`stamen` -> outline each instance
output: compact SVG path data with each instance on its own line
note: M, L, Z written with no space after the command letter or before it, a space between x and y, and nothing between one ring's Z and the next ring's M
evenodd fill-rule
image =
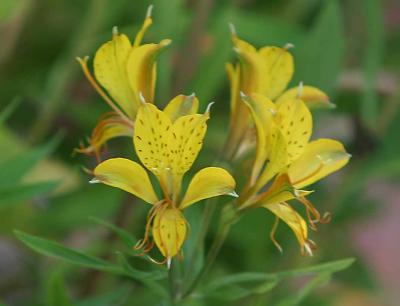
M172 261L171 257L168 257L167 260L167 269L170 270Z
M165 264L167 262L167 258L163 259L162 261L158 261L151 257L152 256L147 256L148 259L152 262L156 264L161 265Z
M91 184L100 183L101 181L99 179L95 178L92 179L88 182Z
M279 224L279 218L277 217L275 217L275 221L270 233L270 238L274 244L280 252L281 253L283 253L283 250L281 246L277 241L275 238L275 234Z

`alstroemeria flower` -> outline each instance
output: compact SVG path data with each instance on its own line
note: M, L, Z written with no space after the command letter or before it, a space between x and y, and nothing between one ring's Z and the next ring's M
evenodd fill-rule
M151 12L152 6L150 6L143 24L141 28L133 42L124 34L119 34L116 27L113 28L112 39L101 46L96 52L93 63L94 69L94 78L88 67L88 57L78 59L85 75L93 87L108 104L112 108L112 112L100 121L94 130L89 141L89 146L80 148L76 151L83 153L94 153L98 156L99 150L109 139L121 136L132 136L133 132L133 127L137 112L140 105L141 95L147 102L153 102L156 78L156 65L155 61L158 53L171 42L168 38L157 43L141 44L142 39L146 31L152 23Z
M191 95L192 99L186 99L174 98L162 112L155 105L143 102L139 109L135 123L134 148L144 168L138 163L124 158L113 158L100 163L94 170L95 177L93 182L100 182L126 191L142 199L153 206L149 213L144 238L136 247L148 252L152 247L154 242L167 261L178 254L187 234L187 222L182 213L184 209L201 200L222 195L230 195L235 196L235 179L225 170L218 167L207 167L196 173L189 184L186 192L182 195L181 184L184 174L190 169L202 146L207 127L206 123L209 118L209 109L203 114L197 114L198 102ZM162 197L158 196L154 190L146 169L154 174L158 181L162 191Z
M303 251L311 252L312 243L308 238L308 234L306 222L291 206L288 201L296 199L305 206L311 228L315 229L315 222L325 222L328 216L321 216L310 201L306 200L306 195L312 192L302 189L347 165L350 157L341 143L335 140L323 138L309 142L312 131L312 116L305 102L300 97L287 98L274 103L268 97L258 94L247 96L242 94L243 100L251 113L257 132L257 149L250 179L245 191L239 201L241 210L252 207L262 207L266 208L276 215L277 219L281 219L294 231ZM271 186L265 191L267 185L275 176L275 179ZM277 227L274 226L271 237L276 244L280 248L272 236Z
M231 89L231 100L230 104L231 110L230 133L228 147L228 156L232 157L236 155L242 143L245 142L245 138L251 125L249 111L241 101L240 92L249 95L256 93L261 94L278 103L296 97L297 93L297 88L286 89L293 76L294 70L294 60L289 50L292 45L288 44L282 48L274 46L265 46L257 50L254 46L238 38L236 32L232 26L231 31L234 50L240 61L234 65L229 62L226 67ZM300 97L308 107L327 107L332 106L327 95L317 88L310 86L304 86L303 90Z

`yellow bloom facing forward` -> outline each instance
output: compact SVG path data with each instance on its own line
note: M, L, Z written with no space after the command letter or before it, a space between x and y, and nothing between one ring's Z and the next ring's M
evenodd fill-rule
M308 237L307 223L291 206L288 201L296 199L305 206L310 225L313 230L317 222L326 222L329 216L321 216L310 201L305 198L311 192L302 189L345 166L349 160L350 156L339 141L328 139L321 139L309 141L312 131L312 116L306 104L301 98L301 85L298 94L291 98L288 97L275 103L265 96L257 94L247 96L242 94L243 99L251 114L257 131L257 148L251 176L245 191L239 201L241 210L253 207L264 207L276 215L277 219L285 222L294 232L303 252L311 253L312 242ZM275 225L270 236L275 244L280 248L274 238ZM265 191L265 186L275 177L272 185Z
M228 63L226 67L231 89L231 112L230 133L228 147L230 157L234 156L240 148L241 144L245 143L245 138L249 130L250 124L250 115L248 109L241 101L240 92L249 95L254 93L261 94L278 104L296 97L298 91L296 88L286 89L294 74L294 60L289 50L293 45L289 44L282 48L273 46L265 46L257 50L256 48L238 37L235 30L232 25L231 30L234 50L238 57L239 61L236 65ZM331 107L328 97L323 91L311 86L304 86L303 90L300 97L308 107Z
M88 67L88 57L78 59L85 75L94 88L109 105L113 111L107 116L113 119L102 119L95 128L89 141L89 146L77 150L77 152L98 154L102 145L112 138L122 136L132 136L134 123L140 102L142 96L147 102L153 102L156 79L156 65L155 60L158 53L172 42L166 38L157 44L153 43L140 45L146 31L152 23L151 12L152 7L150 5L145 20L133 43L125 34L119 34L116 27L113 28L112 39L101 46L97 51L93 60L94 74L94 78Z
M225 170L218 167L208 167L201 170L194 175L184 195L181 194L181 184L183 176L191 167L201 149L207 126L206 122L209 118L209 109L203 114L197 114L198 102L192 95L184 99L179 96L169 103L166 108L162 111L152 104L143 102L138 111L135 127L134 145L137 155L145 168L133 161L122 158L113 158L100 163L94 170L95 177L92 181L106 184L126 191L142 199L153 206L148 215L144 239L135 248L143 248L144 254L152 248L154 242L157 247L165 258L164 262L179 254L187 233L187 222L182 213L184 209L201 200L221 195L230 195L235 196L235 179ZM155 175L160 185L163 195L159 198L152 186L146 169Z

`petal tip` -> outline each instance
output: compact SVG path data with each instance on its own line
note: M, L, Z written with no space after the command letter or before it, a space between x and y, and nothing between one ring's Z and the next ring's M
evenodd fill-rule
M235 27L233 23L231 22L228 23L229 29L230 31L232 36L237 36L236 28Z
M118 29L118 27L117 26L113 26L112 29L112 33L113 37L117 36L119 34Z
M209 114L210 112L210 110L212 106L215 102L213 101L211 102L207 105L207 107L205 113L205 114Z
M154 5L152 4L150 4L147 9L146 14L146 18L150 18L152 17L152 13L154 8Z
M239 196L236 192L235 190L232 191L226 195L229 195L233 197L238 198Z
M294 44L290 43L286 43L284 47L285 50L287 50L291 49L295 47Z
M94 184L102 182L97 178L96 177L92 179L88 182L91 184Z

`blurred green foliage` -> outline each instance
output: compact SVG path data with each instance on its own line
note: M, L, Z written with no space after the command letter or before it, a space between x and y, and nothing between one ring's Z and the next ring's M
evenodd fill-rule
M340 291L367 290L378 292L379 287L372 273L360 258L352 268L333 276L338 289L328 287L327 292L310 294L312 289L322 286L336 272L348 266L351 261L337 261L321 270L309 271L305 267L322 262L359 255L347 237L347 230L364 216L374 214L376 205L366 205L366 184L377 179L388 179L398 182L400 171L399 114L399 67L400 33L385 22L386 14L394 4L389 0L358 0L212 1L154 0L154 24L146 35L146 41L157 41L166 37L173 39L173 44L161 55L158 66L157 101L162 106L177 93L196 93L203 108L213 99L216 103L202 155L196 163L195 169L213 160L225 138L229 111L229 91L224 64L234 58L228 27L229 21L234 24L240 36L257 46L292 44L297 68L292 86L301 81L325 90L337 106L336 110L315 112L316 131L342 140L353 155L352 163L348 168L319 186L320 191L313 199L321 211L329 210L334 213L334 221L312 236L320 247L313 259L300 257L295 240L285 227L280 228L277 236L285 251L281 256L269 240L268 232L273 222L272 216L255 212L246 215L232 230L205 285L192 305L233 305L229 298L248 305L336 305ZM131 249L132 243L142 236L147 207L119 192L103 186L88 186L88 176L80 167L94 168L94 158L70 155L81 140L85 138L107 107L88 85L75 60L76 56L93 55L98 46L111 37L111 28L114 24L132 37L142 22L149 1L108 0L72 1L2 0L0 4L0 192L0 240L14 246L20 272L5 272L0 283L0 304L32 306L41 305L57 306L156 305L160 297L168 294L160 284L166 283L164 269L137 258ZM188 218L192 226L186 249L195 239L203 208L199 205L188 210ZM132 146L128 139L115 140L107 156L133 155ZM63 259L80 267L49 259L27 250L13 235L14 228L18 238L40 253ZM299 285L288 278L312 274L312 279ZM194 29L194 19L204 18L200 31ZM213 228L206 238L206 248L217 228ZM202 256L197 256L196 267L202 266ZM125 216L120 212L127 204L130 208ZM248 162L236 174L248 171ZM94 268L112 274L94 272L86 268ZM200 296L206 293L212 298L205 301ZM202 254L205 246L199 245L198 252ZM273 272L293 269L298 272Z

